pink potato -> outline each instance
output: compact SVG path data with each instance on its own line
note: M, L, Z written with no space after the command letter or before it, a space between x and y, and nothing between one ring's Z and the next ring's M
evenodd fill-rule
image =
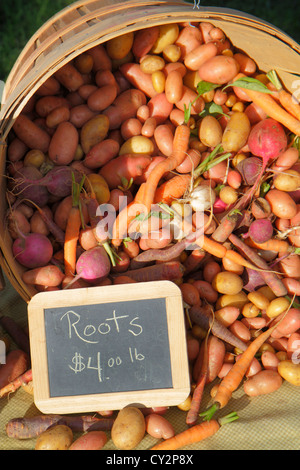
M244 390L247 395L251 397L254 397L265 394L268 394L275 391L279 389L282 384L283 380L277 371L269 369L270 370L262 370L244 382Z
M86 433L77 438L71 445L68 450L81 450L79 451L88 450L101 450L105 445L107 441L107 436L105 432L103 431L90 431Z
M239 71L239 65L237 61L232 57L224 55L216 55L205 62L199 67L198 72L200 79L202 80L221 85L227 83L233 79L237 75Z

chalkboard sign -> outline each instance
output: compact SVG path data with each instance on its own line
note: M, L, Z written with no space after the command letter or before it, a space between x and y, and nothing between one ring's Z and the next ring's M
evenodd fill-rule
M145 283L109 286L40 293L34 296L28 306L29 327L35 404L43 413L70 413L118 409L130 404L149 407L154 406L171 406L183 402L190 392L183 308L180 289L173 283L168 281L157 281Z

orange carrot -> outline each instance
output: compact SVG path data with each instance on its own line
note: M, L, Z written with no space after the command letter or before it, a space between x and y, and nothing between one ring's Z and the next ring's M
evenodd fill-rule
M64 254L64 258L65 276L74 276L75 274L77 256L76 252L79 235L82 224L80 194L84 180L84 177L80 183L81 184L76 183L73 177L72 195L73 199L73 204L71 210L69 214L66 228L65 233Z
M276 96L284 109L291 114L300 121L300 106L299 102L293 94L283 88L282 84L275 70L272 70L266 74L272 84L276 90Z
M189 187L191 180L191 176L186 174L177 175L163 183L156 189L153 203L157 203L161 202L165 203L169 205L177 198L181 198Z
M239 215L238 213L230 214L230 212L227 216L222 219L219 225L214 232L211 237L215 241L220 243L224 243L227 239L229 235L233 232L236 226L238 221Z
M173 142L173 151L171 155L163 161L159 163L154 167L149 176L145 184L145 190L143 202L145 206L148 213L154 200L155 195L159 182L162 177L167 171L171 171L175 169L184 159L187 153L190 135L190 130L188 126L184 124L177 126L175 132Z
M176 450L188 445L199 442L205 439L214 435L219 430L222 425L226 424L238 419L238 415L234 412L223 417L218 420L205 421L181 432L180 433L153 446L150 450Z
M248 238L244 240L246 244L251 247L260 249L270 251L285 253L294 252L296 248L292 246L287 242L283 240L272 238L267 241L263 243L255 243L252 239Z
M135 196L134 200L121 210L115 220L113 227L112 234L112 238L111 243L116 247L120 246L123 241L128 235L128 228L131 222L135 217L141 213L146 212L143 206L143 200L145 188L145 182L140 187Z
M253 359L261 346L267 341L271 334L278 325L278 323L276 323L263 332L250 343L245 351L240 356L238 361L236 361L225 377L222 380L218 387L217 392L213 399L213 405L207 410L199 414L205 419L210 420L216 411L226 406L230 400L234 391L236 391L241 383ZM280 320L280 323L289 310L290 306ZM292 305L292 301L290 305Z
M0 389L0 398L4 397L10 393L14 392L23 385L27 384L32 381L32 370L30 369L16 378L11 382L5 386Z
M300 135L300 121L291 114L284 109L281 105L276 102L270 94L265 93L244 88L244 91L254 104L258 105L262 110L266 112L269 117L272 118L280 123L292 132L298 136ZM234 85L234 81L246 76L240 72L232 82Z

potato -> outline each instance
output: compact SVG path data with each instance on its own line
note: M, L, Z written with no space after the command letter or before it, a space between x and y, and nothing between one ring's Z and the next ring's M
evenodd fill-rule
M212 282L212 287L218 292L222 294L231 295L235 295L242 291L243 286L243 282L241 277L235 273L227 271L223 271L218 273L217 273Z
M151 53L158 54L160 54L167 46L175 43L179 34L179 27L175 22L174 24L170 24L160 25L159 28L159 35L157 39L151 49Z
M118 449L123 450L131 450L135 448L140 442L143 438L145 434L146 428L144 416L141 411L137 408L133 406L129 406L120 410L115 420L111 430L111 437L113 442Z
M281 377L279 373L273 370L262 370L247 380L244 384L244 390L247 395L252 397L270 393L275 391L279 389L283 382Z
M243 112L234 112L231 116L229 121L224 131L222 139L222 145L225 152L237 152L246 144L251 128L250 122L248 116Z
M295 362L293 362L290 360L282 360L278 365L278 371L282 378L289 382L290 383L296 386L300 386L300 364Z
M65 425L56 425L51 427L39 435L36 441L35 450L68 450L73 440L73 434L72 429Z
M80 143L84 153L87 154L91 149L93 147L100 142L105 138L108 132L109 128L109 118L103 114L99 114L88 121L84 124L81 130L80 135Z
M222 140L222 128L218 120L214 117L210 115L206 115L202 120L199 127L199 137L200 141L209 147L214 147L220 144Z

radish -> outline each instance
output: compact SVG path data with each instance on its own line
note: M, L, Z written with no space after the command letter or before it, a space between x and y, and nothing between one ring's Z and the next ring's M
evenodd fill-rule
M44 266L49 263L52 257L53 253L53 247L49 239L44 235L37 233L31 233L27 235L21 234L14 242L12 248L13 254L16 260L21 264L26 267L30 269Z
M250 226L248 232L246 236L244 234L245 239L248 235L255 243L259 243L257 244L263 243L267 241L272 238L273 232L273 226L270 220L268 219L259 219L253 221Z
M248 196L248 197L252 197L263 175L269 160L275 160L282 152L286 150L288 142L287 136L283 127L279 122L271 118L266 118L256 124L250 132L247 144L252 155L262 158L262 166L258 175Z
M111 267L110 259L104 247L102 246L98 246L91 249L84 251L78 258L76 264L76 276L72 280L66 287L67 288L71 286L75 282L79 279L85 280L91 283L96 282L105 277L109 274Z
M22 191L24 197L25 197L32 200L32 196L28 198L28 190L31 194L30 186L34 184L34 191L38 190L40 192L46 192L61 198L65 197L71 194L72 188L72 173L73 173L76 181L80 182L82 175L77 171L68 166L57 166L49 170L46 175L42 176L41 172L34 167L24 167L18 171L19 176L17 180L17 187L19 192L21 188L25 188ZM26 195L24 196L24 191L26 191Z
M45 184L41 184L42 175L40 171L35 167L31 167L23 167L16 172L16 178L14 181L12 188L12 194L19 197L29 200L33 202L43 208L49 201L50 194Z

